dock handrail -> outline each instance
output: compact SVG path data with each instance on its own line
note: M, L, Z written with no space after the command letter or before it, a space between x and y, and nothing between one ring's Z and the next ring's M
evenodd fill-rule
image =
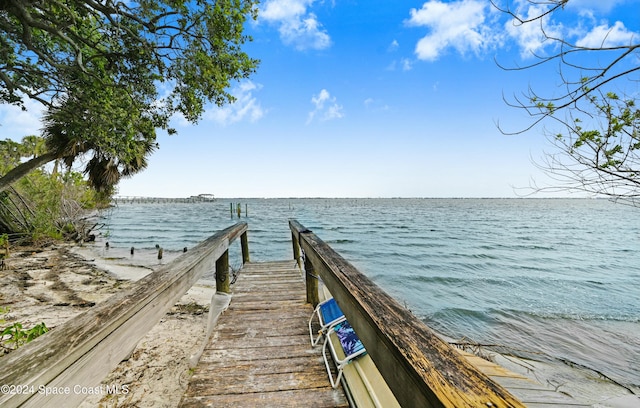
M355 330L391 390L402 407L525 407L521 402L470 364L455 350L431 331L426 325L369 279L312 232L295 220L289 220L292 237L294 258L298 260L303 255L307 284L307 300L315 306L318 301L317 280L321 279L338 303L345 316Z
M88 394L95 393L104 377L134 349L138 343L167 312L202 276L207 271L211 271L216 264L217 291L229 286L228 251L230 243L241 237L243 262L248 262L247 223L241 222L216 233L189 251L138 281L129 289L112 296L103 302L58 326L45 335L2 358L2 371L0 375L0 385L11 386L0 394L0 407L78 406ZM122 392L118 388L111 392Z

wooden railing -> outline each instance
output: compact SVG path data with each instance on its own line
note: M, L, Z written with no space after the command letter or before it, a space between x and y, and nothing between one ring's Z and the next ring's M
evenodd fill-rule
M228 252L229 244L241 236L243 262L249 261L246 223L238 223L215 234L191 250L138 281L128 290L115 295L85 312L60 325L45 335L2 358L0 407L71 407L79 405L88 394L104 390L96 388L107 374L135 348L137 344L147 333L203 274L216 268L217 290L229 291Z
M524 407L522 403L471 365L455 350L437 336L421 321L343 258L312 232L293 219L289 223L292 235L294 258L299 259L303 255L307 286L307 300L315 305L318 301L318 278L327 287L362 341L368 353L402 407Z

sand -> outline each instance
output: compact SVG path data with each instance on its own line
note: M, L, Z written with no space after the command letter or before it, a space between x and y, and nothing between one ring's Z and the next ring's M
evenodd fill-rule
M42 322L51 330L55 330L58 325L118 292L127 289L137 280L179 255L178 253L166 254L160 262L155 251L138 252L132 257L128 251L113 249L106 250L62 244L41 248L15 248L7 262L7 268L0 271L0 307L9 307L9 312L2 316L8 323L21 322L26 329ZM80 406L84 408L95 407L177 407L190 377L190 357L198 353L205 339L208 310L215 287L212 282L202 281L195 285L141 341L128 359L122 362L104 379L103 384L126 386L127 393L100 395L89 395Z

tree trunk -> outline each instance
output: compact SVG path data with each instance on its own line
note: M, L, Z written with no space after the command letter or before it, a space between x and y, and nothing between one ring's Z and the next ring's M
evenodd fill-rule
M0 177L0 192L5 190L15 182L26 175L33 170L55 159L57 155L53 152L48 152L40 156L31 159L17 166L5 174L4 176Z

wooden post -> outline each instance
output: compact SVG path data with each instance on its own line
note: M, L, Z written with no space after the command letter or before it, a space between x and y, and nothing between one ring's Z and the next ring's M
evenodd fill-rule
M298 241L298 237L292 231L291 238L292 236L293 254L294 258L299 268L302 269L302 266L300 260L301 259L300 246Z
M247 232L245 231L241 236L241 245L243 264L251 262L250 261L250 257L249 253L248 240Z
M248 217L248 204L245 204L245 217Z
M233 218L233 203L230 203L230 210L231 218Z
M237 214L238 218L241 218L241 205L239 202L237 205Z
M229 254L227 249L220 257L216 262L216 290L220 292L230 293L230 288L229 265Z
M315 273L314 268L310 260L305 257L304 266L305 271L306 291L306 301L312 305L315 308L319 302L318 283L318 278Z

